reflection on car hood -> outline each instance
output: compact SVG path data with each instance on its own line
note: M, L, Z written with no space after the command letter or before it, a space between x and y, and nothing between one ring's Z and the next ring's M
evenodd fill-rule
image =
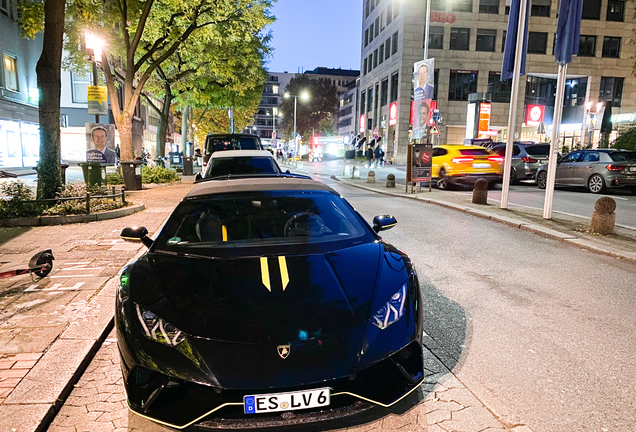
M172 256L157 253L149 254L149 263L154 268L151 272L159 277L154 282L167 297L171 306L167 307L165 300L157 314L186 333L203 338L246 343L259 343L269 338L283 336L310 339L356 326L367 319L375 285L382 246L374 242L332 252L306 255L255 257L227 259L212 259Z

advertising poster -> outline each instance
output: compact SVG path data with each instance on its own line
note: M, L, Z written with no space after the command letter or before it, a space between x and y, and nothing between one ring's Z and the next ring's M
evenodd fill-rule
M412 175L412 183L430 181L432 165L432 144L415 144L411 147L413 148L412 167L411 171Z
M413 109L414 122L413 127L412 139L416 140L427 137L427 129L430 123L430 118L432 113L431 104L434 92L434 59L427 59L414 64L414 80L415 88L414 92Z
M478 128L478 138L489 138L489 134L491 113L491 103L480 103L479 115Z
M88 111L89 115L108 115L107 90L107 86L87 86L87 95Z
M86 123L86 162L100 162L110 164L116 164L115 139L115 125L90 123Z

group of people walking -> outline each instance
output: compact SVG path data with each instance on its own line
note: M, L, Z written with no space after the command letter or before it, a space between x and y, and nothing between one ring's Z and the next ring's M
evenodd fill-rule
M379 167L383 167L385 162L384 159L385 153L382 148L383 147L379 144L374 147L373 146L369 146L366 151L367 164L365 164L365 168Z

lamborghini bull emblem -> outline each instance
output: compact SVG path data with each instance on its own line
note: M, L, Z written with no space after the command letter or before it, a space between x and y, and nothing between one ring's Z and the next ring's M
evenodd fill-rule
M290 352L290 345L279 345L277 348L278 353L279 355L282 359L286 359L289 356Z

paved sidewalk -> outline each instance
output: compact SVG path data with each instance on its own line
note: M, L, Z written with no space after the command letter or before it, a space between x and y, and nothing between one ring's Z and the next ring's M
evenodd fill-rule
M186 180L183 184L160 187L130 193L128 200L146 205L146 210L123 218L82 224L25 228L0 228L0 271L24 267L32 255L41 250L51 248L55 257L52 274L37 282L28 275L0 280L0 431L34 431L59 408L60 400L69 390L68 385L81 372L90 353L96 351L112 324L114 295L116 286L115 276L128 261L139 253L142 247L141 243L126 243L118 237L121 229L127 226L146 226L151 235L161 226L174 207L193 185Z

